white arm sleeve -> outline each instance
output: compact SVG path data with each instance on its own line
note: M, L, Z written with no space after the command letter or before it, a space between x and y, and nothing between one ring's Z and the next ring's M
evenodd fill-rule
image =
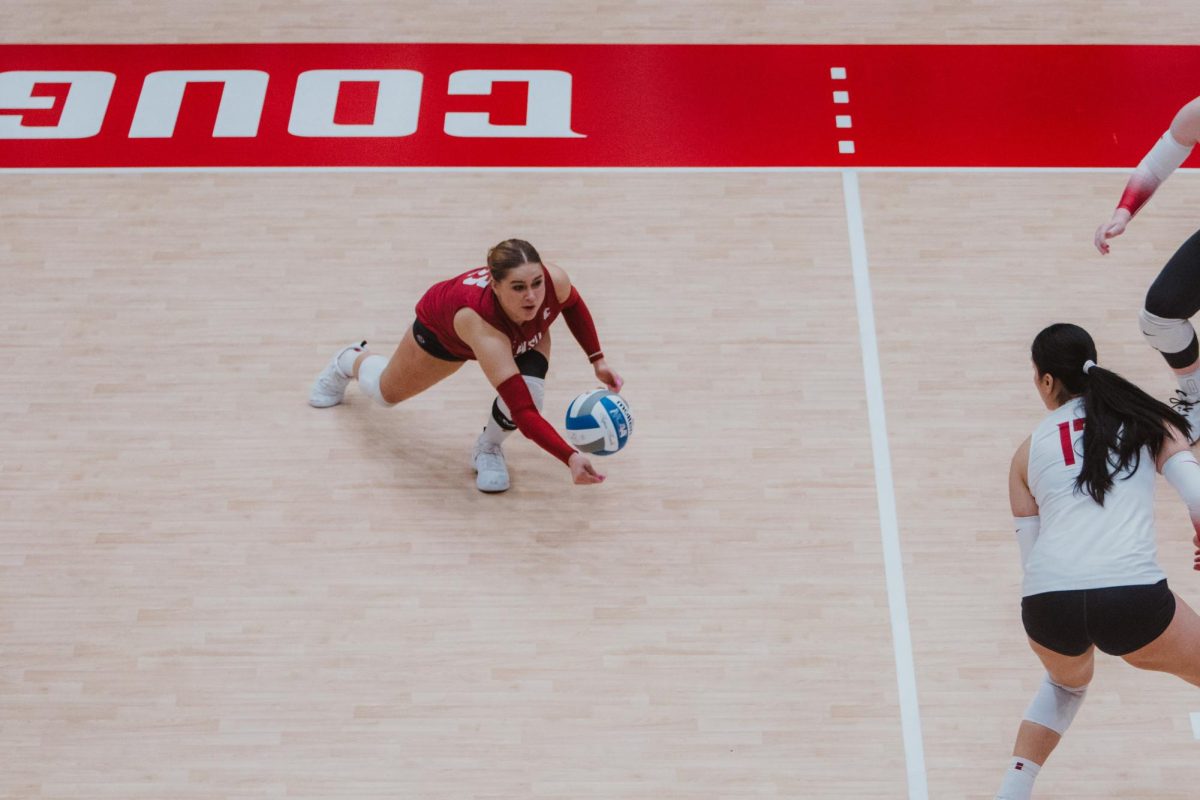
M1200 520L1200 465L1191 451L1182 451L1171 457L1164 465L1162 471L1163 475L1184 501L1187 506L1192 520Z
M1016 536L1020 551L1021 562L1023 567L1028 563L1029 555L1037 539L1040 529L1040 516L1029 516L1027 517L1014 517L1014 523L1016 531Z
M1137 171L1153 176L1156 184L1163 182L1185 162L1194 147L1179 144L1168 130L1163 135L1155 144L1138 165Z

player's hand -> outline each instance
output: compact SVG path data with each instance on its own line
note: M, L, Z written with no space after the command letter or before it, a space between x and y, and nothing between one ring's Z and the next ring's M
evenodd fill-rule
M589 460L584 454L576 452L569 458L568 465L572 474L573 482L578 485L587 484L597 484L605 481L605 476L597 472Z
M618 393L623 385L624 381L615 371L607 365L605 359L602 358L593 364L596 377L611 391Z
M1108 254L1110 247L1107 240L1120 235L1124 232L1132 216L1126 208L1117 208L1114 212L1110 221L1099 226L1095 234L1094 243L1098 251L1102 254Z

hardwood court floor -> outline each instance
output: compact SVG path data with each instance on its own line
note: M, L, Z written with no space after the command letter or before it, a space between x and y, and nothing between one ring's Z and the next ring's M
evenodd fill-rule
M16 387L2 399L4 557L0 626L5 645L3 748L16 757L0 779L0 794L37 797L394 796L417 797L893 797L904 792L903 760L847 248L836 176L491 174L6 176L2 214L18 223L8 244L3 325ZM572 487L562 466L519 439L508 446L515 487L503 497L477 494L465 457L493 396L475 366L398 409L375 409L353 388L346 406L318 411L304 404L310 379L339 344L362 336L389 348L412 318L411 306L428 283L479 262L487 243L522 234L569 271L589 302L638 420L632 445L608 463L603 487ZM546 408L552 420L593 380L573 341L557 332Z
M0 342L7 370L0 415L0 796L19 798L891 798L905 795L904 763L844 215L837 175L257 174L0 176ZM1104 261L1090 251L1090 233L1118 196L1123 176L863 174L862 183L931 798L990 798L1039 675L1016 618L1018 571L1003 491L1009 456L1041 414L1027 378L1027 343L1041 324L1070 316L1097 335L1103 360L1164 395L1171 382L1134 330L1135 307L1156 269L1193 226L1194 177L1178 174ZM85 13L72 1L10 1L0 42L299 41L1190 43L1200 35L1193 4L893 3L317 3L120 3ZM397 410L372 409L353 389L346 407L317 412L303 403L310 380L334 348L361 335L390 348L425 285L478 262L489 243L523 234L572 274L595 311L606 348L627 379L638 430L602 488L571 488L561 467L522 440L509 445L515 488L503 498L477 495L464 457L492 396L474 366ZM1194 781L1190 687L1102 660L1085 710L1038 783L1045 797L1188 798ZM1194 601L1184 514L1164 490L1161 557L1176 589ZM592 380L564 329L558 330L547 401L551 420Z
M1194 175L1178 174L1103 258L1090 244L1094 227L1107 217L1124 181L1123 175L873 174L862 180L903 545L932 797L992 797L997 759L1004 756L1041 673L1020 625L1020 568L1009 524L1006 472L1014 450L1045 413L1033 388L1028 347L1037 331L1055 321L1072 321L1090 330L1097 342L1100 361L1165 399L1175 389L1172 376L1139 334L1136 319L1144 293L1160 267L1196 225L1189 202L1200 186ZM1184 775L1197 749L1187 714L1200 708L1195 689L1175 678L1136 670L1101 655L1086 705L1038 780L1038 796L1072 798L1186 798L1194 792ZM1183 504L1166 484L1159 487L1159 557L1174 589L1193 605L1200 601L1200 584L1192 569L1191 527Z

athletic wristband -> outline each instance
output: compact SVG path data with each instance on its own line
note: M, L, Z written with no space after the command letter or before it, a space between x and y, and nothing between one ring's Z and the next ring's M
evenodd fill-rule
M1140 162L1132 175L1117 207L1124 208L1130 212L1131 218L1147 202L1161 184L1186 161L1194 146L1186 146L1176 141L1168 129L1160 138Z
M1121 197L1117 207L1128 211L1131 218L1141 209L1154 193L1158 184L1147 184L1136 174L1128 183Z
M594 363L604 358L600 345L594 323L589 311L576 289L572 286L568 298L562 305L562 314L570 330L586 354L590 363Z
M1028 517L1014 517L1013 521L1015 526L1016 536L1020 552L1021 561L1023 568L1028 562L1029 556L1040 532L1040 516L1035 515Z
M568 463L571 456L577 451L569 445L545 419L536 408L531 394L523 376L518 373L501 383L497 388L498 393L508 408L510 417L521 433L564 463Z

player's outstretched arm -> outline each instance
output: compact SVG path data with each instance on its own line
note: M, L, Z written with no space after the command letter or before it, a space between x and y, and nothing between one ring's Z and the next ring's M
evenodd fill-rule
M594 321L589 310L578 291L572 284L566 272L554 264L546 264L545 268L549 273L555 287L557 297L562 307L562 315L575 338L592 364L597 378L613 392L619 392L624 382L617 372L607 364L599 340Z
M1109 221L1100 225L1094 234L1094 244L1100 253L1107 254L1110 249L1108 240L1122 234L1132 218L1150 198L1161 184L1185 161L1200 138L1200 98L1195 98L1178 111L1169 128L1145 156L1131 175L1120 200Z
M1194 559L1194 569L1200 570L1200 467L1190 448L1187 437L1180 431L1173 429L1171 437L1165 441L1156 458L1156 465L1158 469L1176 491L1187 506L1194 530L1193 542L1197 548Z
M523 435L567 465L576 484L602 483L605 476L596 471L587 457L570 446L538 411L528 387L513 358L510 341L471 310L465 309L455 315L455 332L470 346L486 376L508 408L512 420Z

